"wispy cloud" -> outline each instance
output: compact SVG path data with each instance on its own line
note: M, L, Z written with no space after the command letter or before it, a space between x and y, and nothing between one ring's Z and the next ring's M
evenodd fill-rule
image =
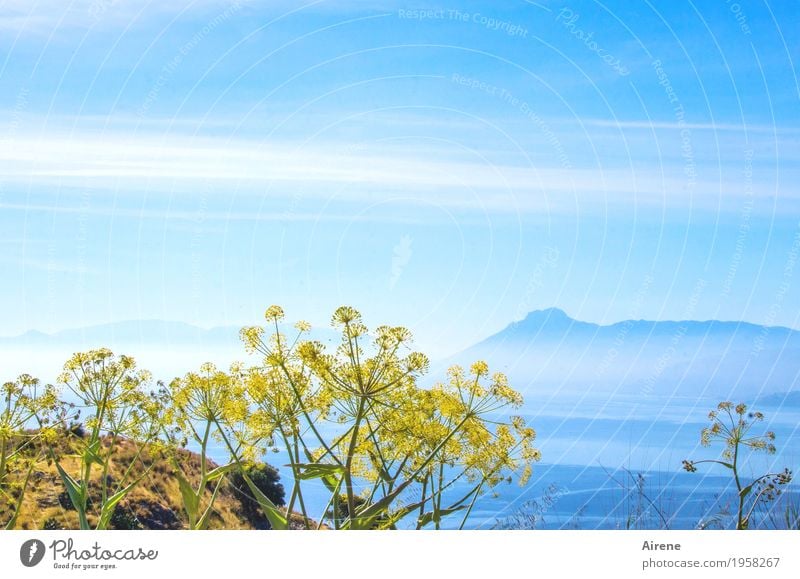
M226 10L231 7L256 9L275 17L291 12L318 11L338 12L347 11L385 11L397 6L398 2L394 0L271 0L264 2L256 0L148 0L1 0L0 5L0 30L27 32L52 32L60 30L64 32L77 28L90 28L100 25L105 27L110 25L135 26L140 22L155 18Z
M52 32L60 28L65 32L75 28L90 28L102 22L105 25L116 23L129 25L132 21L145 15L150 16L181 12L189 9L196 10L216 6L224 7L233 4L247 4L249 0L194 0L188 3L177 0L160 0L156 2L149 0L3 0L0 4L0 29L13 30L25 32Z
M378 144L373 148L341 142L265 142L209 138L97 135L53 135L40 138L22 137L0 142L0 169L8 182L93 186L115 189L131 187L153 191L175 191L177 183L224 182L231 188L244 191L254 187L260 195L287 196L292 186L302 186L304 197L321 197L355 201L376 201L387 195L427 200L440 205L474 209L514 211L557 209L560 203L573 206L575 201L605 203L623 201L681 204L696 196L729 197L741 189L739 170L724 174L712 167L705 179L699 178L689 187L680 162L670 165L561 168L544 164L529 166L492 162L489 151L471 150L472 161L453 158L453 149L443 145L438 155L430 150L418 155L411 149ZM795 196L797 191L783 191L784 196Z
M587 119L580 122L587 126L626 129L658 130L662 129L673 130L686 130L721 132L744 132L790 135L800 136L800 127L793 127L752 124L710 123L689 123L667 122L654 120L650 121L619 120ZM573 123L576 121L564 121Z
M87 216L109 216L142 220L163 221L166 228L183 231L195 231L199 229L206 233L212 230L225 231L223 226L210 227L207 222L225 223L230 222L321 222L325 221L358 222L390 221L394 223L420 223L422 219L410 219L405 216L389 214L383 215L354 215L350 213L295 211L257 211L205 210L201 213L197 211L174 209L169 210L147 209L131 209L110 204L86 207L81 207L65 204L18 203L0 203L0 209L30 213L61 214L71 214ZM0 240L0 245L13 242ZM37 242L25 241L18 244L28 244Z

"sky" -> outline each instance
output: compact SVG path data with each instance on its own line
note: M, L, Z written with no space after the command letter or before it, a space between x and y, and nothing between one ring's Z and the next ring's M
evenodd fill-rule
M793 2L561 2L295 1L0 0L0 335L56 330L134 319L178 320L205 327L258 323L266 306L280 303L289 317L325 326L337 305L360 308L368 325L408 325L420 346L436 356L457 352L538 308L559 307L577 319L607 324L626 319L724 319L800 328L800 93L800 5Z

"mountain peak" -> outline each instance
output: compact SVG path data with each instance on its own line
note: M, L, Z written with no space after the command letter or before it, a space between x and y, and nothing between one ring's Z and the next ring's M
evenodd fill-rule
M531 311L523 320L511 325L515 330L527 333L532 331L537 332L547 328L548 331L561 330L566 330L584 323L575 320L559 308L552 307L544 309Z
M562 320L573 320L563 310L555 307L551 307L540 310L534 310L528 313L524 321L535 320L545 320L549 321Z

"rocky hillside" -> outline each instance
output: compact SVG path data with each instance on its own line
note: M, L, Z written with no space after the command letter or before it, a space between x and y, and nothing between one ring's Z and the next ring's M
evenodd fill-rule
M179 486L170 462L163 458L155 458L145 451L132 471L135 478L150 469L143 479L117 507L110 527L116 529L184 529L188 524L183 510ZM54 464L42 458L35 466L17 524L16 529L78 529L78 519ZM267 529L269 525L251 496L232 481L229 475L218 494L209 529ZM136 447L132 441L117 441L116 457L108 476L111 484L121 476L136 454ZM62 466L72 473L77 471L77 459L71 457L74 441L67 435L58 449ZM187 451L180 451L180 462L191 481L199 476L200 463L199 456ZM270 491L282 499L283 489L277 482L277 472ZM8 520L7 506L0 500L0 521ZM99 473L95 471L95 476L90 485L99 490ZM92 523L97 519L95 514L89 517ZM210 488L206 496L211 498Z

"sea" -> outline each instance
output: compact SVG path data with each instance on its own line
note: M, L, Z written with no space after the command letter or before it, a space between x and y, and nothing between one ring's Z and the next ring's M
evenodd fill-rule
M693 474L682 469L682 460L720 459L725 446L721 440L706 447L700 444L700 431L709 424L708 414L720 401L705 399L579 395L530 398L520 413L537 432L536 445L543 455L527 484L521 486L515 477L483 493L465 519L463 510L444 518L439 525L446 529L715 529L735 527L736 489L730 470L715 464L701 464ZM740 460L743 485L767 472L795 471L800 461L800 408L761 407L765 420L753 424L750 434L756 437L773 430L777 450L774 454L746 449ZM760 528L782 528L786 508L800 505L799 480L782 487L787 492L768 503L762 503L751 520ZM326 509L330 495L319 480L303 481L303 493L310 517L319 517ZM267 454L265 460L279 469L285 488L291 489L292 477L286 453ZM453 487L452 497L463 495L469 488L461 483ZM414 528L415 522L411 516L398 527ZM226 461L223 449L215 448L217 461ZM400 497L409 502L414 497Z

